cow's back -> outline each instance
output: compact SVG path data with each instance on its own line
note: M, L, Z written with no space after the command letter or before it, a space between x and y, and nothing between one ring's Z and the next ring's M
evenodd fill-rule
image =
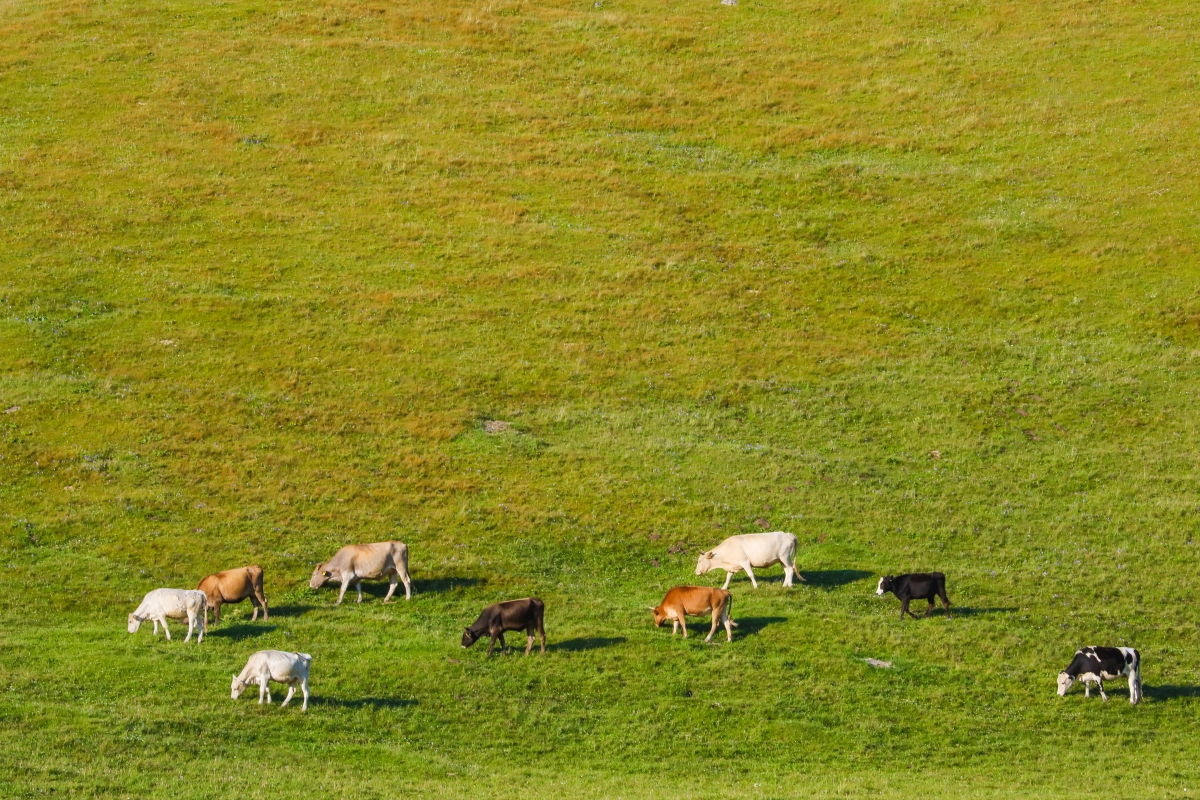
M400 542L390 541L360 545L350 545L339 551L331 565L337 566L341 569L352 568L354 573L361 577L381 577L387 570L396 569L397 565L405 563L406 545ZM345 553L345 564L335 564Z
M236 602L252 594L255 588L261 589L263 584L263 569L255 564L247 567L235 568L210 575L203 579L198 586L198 590L204 593L210 598L219 594L222 600Z
M787 532L777 531L758 534L744 534L730 537L721 544L716 552L725 557L721 549L729 545L729 553L734 559L743 554L751 560L783 558L794 553L797 543L796 536Z
M718 588L691 586L684 586L671 589L664 600L664 606L671 607L682 607L685 613L694 615L704 613L723 604L730 593L726 590Z

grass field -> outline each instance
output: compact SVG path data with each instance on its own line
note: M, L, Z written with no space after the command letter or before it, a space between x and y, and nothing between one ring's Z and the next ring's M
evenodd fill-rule
M908 797L1192 797L1200 793L1200 640L1196 628L1200 352L1198 6L1187 2L940 2L551 0L543 1L0 0L0 685L0 797ZM784 590L778 567L734 583L735 642L708 645L651 628L648 610L671 585L722 581L692 574L699 549L762 528L795 532L807 584ZM250 562L264 566L272 619L251 625L245 603L198 645L125 632L125 618L145 592ZM347 542L407 541L416 596L385 606L379 584L361 606L306 587L311 567ZM545 599L550 651L530 658L459 649L460 630L489 602L535 594ZM1119 681L1108 703L1054 695L1056 673L1086 644L1133 645L1143 653L1146 703L1132 708ZM309 712L229 699L229 676L264 647L313 653ZM872 594L881 572L945 571L956 617L899 622L897 601Z

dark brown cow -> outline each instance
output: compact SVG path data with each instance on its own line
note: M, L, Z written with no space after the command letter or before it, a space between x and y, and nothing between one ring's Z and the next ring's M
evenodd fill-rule
M200 581L197 589L206 595L209 607L214 611L214 625L219 623L220 606L224 603L238 603L249 598L253 607L252 621L257 621L259 606L262 608L264 621L268 620L268 609L263 587L263 569L259 566L253 565L247 567L232 569L209 575Z
M705 641L709 642L721 622L726 627L728 641L732 641L732 627L737 625L729 618L732 602L731 593L725 589L693 586L681 586L670 589L658 607L651 607L656 628L669 618L673 623L673 635L682 627L684 638L688 638L685 617L689 615L697 616L711 612L712 618L712 627Z
M468 648L484 635L491 637L487 655L492 654L495 643L499 640L503 652L506 647L503 634L508 631L526 630L527 634L526 656L532 651L535 630L540 637L541 653L545 653L544 610L544 603L535 596L525 599L506 601L488 606L471 626L465 628L461 643L462 648Z

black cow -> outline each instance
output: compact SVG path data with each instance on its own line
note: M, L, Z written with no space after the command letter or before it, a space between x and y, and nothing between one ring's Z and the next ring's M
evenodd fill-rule
M943 573L936 572L932 573L918 573L884 577L880 580L876 594L882 596L890 591L901 601L901 621L906 612L916 620L917 616L909 610L909 602L914 599L927 599L928 606L925 616L928 617L934 608L934 598L939 597L946 611L947 619L950 615L950 606L945 587L945 577Z
M495 643L499 640L503 651L506 647L503 634L508 631L527 630L527 646L525 654L529 654L533 647L535 629L540 637L541 653L545 653L544 610L544 603L534 596L525 599L506 601L488 606L471 626L465 628L461 644L463 648L471 647L481 636L487 635L491 639L488 650L488 656L492 654Z
M1097 647L1091 646L1076 651L1073 661L1058 677L1058 696L1065 696L1071 685L1078 679L1085 683L1085 697L1090 697L1090 683L1097 683L1103 701L1107 701L1103 685L1103 679L1115 679L1127 674L1131 704L1137 704L1142 697L1142 689L1140 671L1140 654L1136 649L1123 647Z

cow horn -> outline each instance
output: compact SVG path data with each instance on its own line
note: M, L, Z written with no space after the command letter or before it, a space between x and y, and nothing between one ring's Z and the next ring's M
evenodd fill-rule
M653 612L658 610L657 607L646 607Z

